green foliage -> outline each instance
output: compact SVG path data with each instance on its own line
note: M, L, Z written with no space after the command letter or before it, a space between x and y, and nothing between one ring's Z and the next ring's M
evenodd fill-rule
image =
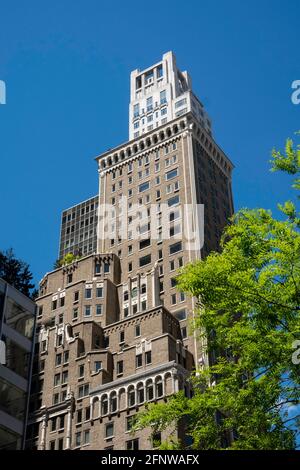
M31 296L31 291L34 287L34 283L31 283L33 277L28 264L21 260L16 258L12 249L5 251L0 251L0 277L2 278L17 289L24 294L29 297ZM34 291L32 295L36 295L36 291Z
M79 255L75 255L72 253L68 253L61 259L56 260L53 267L55 268L53 269L57 269L61 267L72 263L75 261L80 259L80 257Z
M225 443L231 449L293 449L296 445L296 436L300 429L299 422L291 413L292 407L300 404L300 365L292 362L293 342L300 339L300 236L298 228L299 223L296 208L289 202L282 207L288 218L283 221L276 220L269 211L263 209L239 211L232 219L232 224L224 230L220 253L212 253L205 259L182 268L177 279L179 289L198 299L198 307L195 313L197 334L204 337L205 350L201 351L206 365L191 377L194 389L194 396L188 399L181 392L173 396L165 404L150 404L138 417L136 428L152 426L154 432L171 429L170 437L180 423L185 423L187 436L191 436L194 449L221 449ZM294 151L292 143L288 139L285 155L273 151L273 169L285 171L297 176L299 172L299 149ZM299 407L295 417L300 417ZM208 357L216 359L208 361ZM235 440L231 439L234 432Z

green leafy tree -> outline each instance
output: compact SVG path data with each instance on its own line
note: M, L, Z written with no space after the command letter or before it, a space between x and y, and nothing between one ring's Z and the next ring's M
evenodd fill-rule
M242 210L233 217L232 224L225 229L222 239L220 253L212 253L205 259L188 265L181 270L177 279L179 289L198 299L196 315L196 328L199 336L203 336L206 345L202 355L204 365L192 377L194 395L189 399L181 392L173 396L164 404L147 404L145 411L139 413L135 429L151 426L154 433L168 429L170 437L168 445L175 448L184 444L172 440L173 431L183 423L195 449L220 449L224 447L231 449L295 449L300 426L300 365L293 358L295 342L300 339L300 249L299 218L295 204L290 201L279 208L287 216L286 220L276 220L269 211L263 209L251 210ZM283 154L274 150L272 156L272 171L286 171L296 177L292 186L299 191L300 157L299 145L296 149L290 139Z
M16 258L12 249L4 251L0 251L0 277L12 285L17 289L24 294L28 296L36 296L36 289L31 294L31 290L34 288L34 284L32 282L33 276L27 263L21 260Z

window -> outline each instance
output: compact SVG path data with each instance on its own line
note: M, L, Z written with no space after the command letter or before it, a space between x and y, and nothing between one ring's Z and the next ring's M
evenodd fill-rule
M141 336L141 328L140 324L138 325L136 325L135 328L135 337L137 337Z
M119 361L117 363L117 375L122 375L124 370L124 367L123 360Z
M179 195L175 195L177 196L174 196L167 201L168 207L171 207L179 203Z
M139 104L135 104L133 108L133 114L134 118L138 117L139 115Z
M96 307L96 314L97 316L102 315L102 304L97 304Z
M162 381L160 378L156 383L156 397L158 398L163 396L163 386Z
M139 248L140 250L145 248L149 246L150 246L151 242L151 239L144 239L140 241L139 244Z
M55 310L57 307L57 300L53 300L52 303L52 310Z
M183 259L184 258L180 257L178 259L178 264L179 268L183 266Z
M152 356L151 351L146 351L145 355L145 359L146 365L151 364L152 360Z
M56 366L58 366L62 364L62 354L60 353L58 354L56 354L55 363Z
M133 249L132 245L129 245L128 248L128 255L132 254Z
M79 365L78 370L78 376L79 378L83 378L84 376L84 364L80 364L82 365Z
M58 334L60 335L57 335L57 346L61 346L63 343L63 338L62 334Z
M68 381L68 371L63 371L62 376L62 384L66 384Z
M89 305L85 305L84 308L84 316L88 317L91 316L91 306Z
M68 284L72 283L73 277L73 275L72 274L68 274L67 278L67 282Z
M148 112L152 111L153 107L153 97L149 97L148 99L147 97L146 104L147 112Z
M158 79L162 77L163 75L163 69L162 65L159 65L157 68L157 77Z
M183 339L187 338L187 329L188 328L185 327L181 328L181 332L182 336Z
M95 274L100 274L101 272L101 267L100 263L96 263L95 266Z
M62 438L58 440L58 450L63 450L63 438Z
M77 432L75 435L75 446L77 447L81 446L81 432Z
M161 116L163 116L167 114L167 107L166 107L162 109L161 110Z
M91 410L89 406L85 408L85 419L86 421L90 420L90 410Z
M73 315L72 316L73 320L76 320L78 317L78 308L74 308L73 311Z
M131 431L132 428L134 424L135 419L135 415L130 415L132 416L127 417L126 422L126 431Z
M110 271L110 265L108 263L104 263L104 273L109 273Z
M165 178L167 181L171 179L173 179L173 178L178 176L178 168L175 169L170 171L166 173Z
M151 263L151 254L149 254L145 256L140 258L139 261L139 266L141 267L146 265L150 263Z
M90 288L86 288L85 291L85 298L88 299L92 298L92 289Z
M105 438L112 438L114 435L114 423L112 422L105 424Z
M136 354L136 368L142 367L142 354L138 354L137 356Z
M131 272L132 270L132 262L128 263L128 272Z
M177 242L169 246L169 254L171 255L178 252L182 250L182 242L180 241L181 242Z
M121 344L125 342L125 332L124 330L120 332L119 339L119 344Z
M79 299L79 291L75 291L77 292L74 292L74 302L77 302Z
M142 301L141 304L141 310L143 311L147 310L147 302L146 301Z
M65 296L64 296L60 298L60 307L63 307L65 304Z
M61 375L59 374L55 374L54 377L54 386L56 386L60 385L61 381Z
M176 296L176 294L172 294L171 297L171 305L175 305L177 301Z
M129 311L128 307L125 307L124 310L124 318L128 317L129 313Z
M180 310L174 313L174 315L177 319L177 320L181 321L186 319L186 311L187 310L184 309Z
M57 426L57 418L55 417L51 419L51 431L55 431Z
M63 363L65 364L69 362L69 351L65 351L63 354Z
M184 302L185 300L185 293L184 292L180 292L179 296L180 300L180 302Z
M166 90L164 90L160 92L160 104L164 104L167 103L166 94Z
M82 409L79 409L77 412L76 423L81 423L82 421Z
M63 316L64 318L63 314L60 314L58 318L58 323L59 325L63 324Z
M97 287L96 290L96 297L99 298L103 298L103 287Z
M150 187L150 182L148 181L146 182L145 182L139 185L139 191L140 193L145 191L149 189Z
M153 448L158 448L161 444L161 432L156 432L158 433L153 434L152 439L152 444Z
M65 417L64 415L60 416L59 417L59 425L58 429L60 430L64 429L64 425Z
M132 439L134 440L127 441L126 444L126 450L138 450L139 448L139 439Z
M95 361L94 364L94 371L97 372L101 370L102 368L102 361Z
M49 446L49 450L55 450L55 446L56 442L57 441L54 440L50 441Z
M90 442L90 430L85 430L83 433L83 444L89 444Z
M89 384L85 384L78 387L78 398L82 398L88 395L89 393Z

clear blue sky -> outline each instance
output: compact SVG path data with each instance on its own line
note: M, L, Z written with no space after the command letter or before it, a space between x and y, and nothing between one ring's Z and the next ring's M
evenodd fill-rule
M261 206L271 208L290 196L287 177L269 174L268 162L272 146L279 146L300 127L300 106L293 105L290 98L292 81L300 78L300 36L299 32L300 2L296 0L274 0L246 1L228 0L208 1L198 0L176 1L153 0L150 4L140 1L78 1L54 0L50 2L5 0L0 5L0 80L5 80L7 88L7 105L0 105L1 213L0 248L13 247L18 256L29 262L36 280L52 268L58 249L60 214L62 210L97 193L97 169L93 157L109 148L124 142L128 137L129 74L132 69L146 67L159 60L165 51L175 51L179 67L190 72L196 93L205 105L212 119L215 139L234 162L234 196L236 208Z

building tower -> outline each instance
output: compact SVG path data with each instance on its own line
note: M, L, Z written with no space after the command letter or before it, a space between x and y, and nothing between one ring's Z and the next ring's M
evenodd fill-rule
M213 139L209 120L203 106L193 93L188 73L177 70L174 54L169 51L159 63L143 71L134 71L131 75L131 98L129 110L129 141L96 157L99 176L97 247L79 259L45 275L40 285L38 325L38 345L33 382L37 384L31 400L31 424L27 447L43 449L149 449L154 447L150 429L139 431L133 436L129 433L133 415L148 401L160 401L180 389L190 393L187 377L196 364L204 364L207 359L202 346L189 328L195 307L194 301L176 290L176 276L178 269L187 263L205 256L212 250L218 249L221 232L233 210L231 187L232 164ZM169 437L167 431L161 436L155 436L155 441ZM181 429L176 437L183 438ZM78 222L75 210L74 225Z

